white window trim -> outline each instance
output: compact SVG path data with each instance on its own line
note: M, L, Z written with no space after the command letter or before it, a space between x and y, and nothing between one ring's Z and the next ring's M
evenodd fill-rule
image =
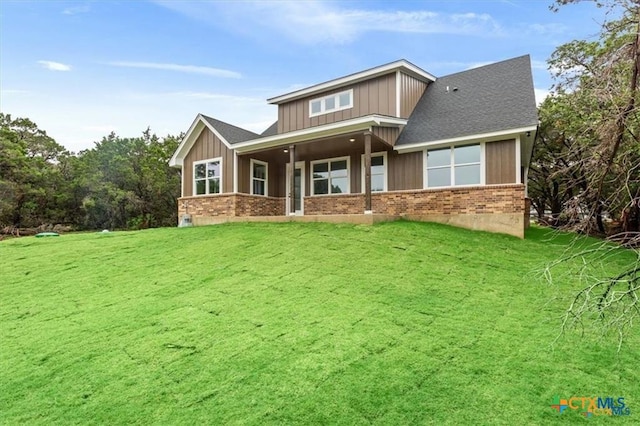
M348 90L344 91L325 96L318 98L311 99L309 102L309 118L314 117L330 113L348 109L353 108L354 101L353 88ZM339 97L345 93L349 93L350 103L346 106L339 106ZM334 97L335 105L335 109L327 110L325 106L326 104L326 100ZM320 100L321 111L313 114L312 110L312 103L316 102Z
M268 182L269 178L268 169L268 163L258 160L250 159L250 195L268 196ZM265 195L259 194L254 194L254 187L253 183L254 179L262 180L253 176L254 164L264 165L266 169L265 172L267 177L264 179L265 185Z
M384 178L384 186L383 191L371 191L376 193L383 192L388 192L388 170L387 151L382 151L380 152L372 153L370 157L378 157L383 156ZM361 179L361 193L365 193L365 171L364 158L364 154L362 154L361 159L362 168Z
M453 145L442 147L427 149L423 150L423 189L440 189L461 188L479 186L485 186L485 177L486 173L485 168L485 142L477 143ZM450 149L450 164L447 166L442 166L432 167L432 169L450 168L450 179L451 185L444 186L430 187L428 185L428 151L440 150L446 148ZM479 163L480 169L480 182L475 184L459 185L455 185L455 166L475 165ZM454 162L454 149L458 147L468 146L472 146L475 145L480 145L480 162L456 164Z
M223 187L223 166L223 157L217 157L215 158L195 161L193 162L191 178L192 180L192 195L200 197L203 196L208 196L221 194L224 192ZM207 193L203 194L196 194L196 188L195 169L196 165L206 163L215 162L217 161L220 165L220 169L219 184L220 192L216 194L211 194ZM209 178L205 177L206 187L208 190L208 179Z
M332 196L351 193L351 185L350 160L350 156L344 156L342 157L337 157L325 159L310 161L310 188L311 196ZM325 194L315 194L314 180L313 171L313 166L318 163L330 163L336 161L340 161L342 160L346 160L347 166L347 177L348 185L347 192L336 194L331 193ZM329 190L331 187L331 180L329 176Z

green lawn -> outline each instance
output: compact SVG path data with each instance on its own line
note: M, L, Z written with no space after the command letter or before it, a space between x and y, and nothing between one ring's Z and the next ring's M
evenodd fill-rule
M601 339L587 328L585 338L572 333L553 345L565 304L560 298L579 286L567 278L550 287L536 273L566 250L569 236L550 238L546 230L532 229L525 240L425 223L396 222L369 226L318 224L235 224L209 227L65 235L55 238L24 238L0 242L0 422L40 424L132 423L179 424L497 424L640 423L639 335L631 335L619 354L615 339ZM623 396L632 413L628 418L582 418L576 411L554 412L550 407L553 396ZM634 258L632 252L622 252L607 266L613 270Z

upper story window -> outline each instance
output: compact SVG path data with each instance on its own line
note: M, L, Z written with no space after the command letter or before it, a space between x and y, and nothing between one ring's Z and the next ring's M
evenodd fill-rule
M353 89L345 91L319 98L309 101L309 116L312 117L341 110L348 109L353 107Z
M194 177L193 194L196 195L217 194L221 193L222 158L216 158L214 159L205 160L194 162Z
M481 145L472 145L452 147L427 151L427 166L426 187L430 188L437 187L476 185L481 183Z

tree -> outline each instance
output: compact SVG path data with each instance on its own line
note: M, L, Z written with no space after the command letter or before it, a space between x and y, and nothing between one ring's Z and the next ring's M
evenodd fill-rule
M70 154L29 119L23 118L12 119L8 114L0 113L0 225L20 226L34 226L59 219L59 193L64 181L57 164Z
M85 213L83 225L89 228L144 228L162 226L174 226L177 222L176 202L180 189L180 176L178 171L169 167L168 162L179 143L179 138L168 136L161 139L147 129L140 138L121 138L112 133L97 143L93 149L81 152L79 156L84 178L85 195L82 200L82 206Z
M540 203L559 201L566 219L564 226L588 234L608 235L617 246L607 242L587 249L577 256L561 259L548 266L548 272L579 259L572 272L581 279L582 289L573 295L564 317L563 328L580 325L587 320L595 320L605 334L615 330L621 342L640 313L640 230L638 226L640 211L640 119L636 108L640 68L640 6L637 1L597 1L598 6L606 8L608 17L617 17L603 22L599 41L576 40L558 47L549 60L550 69L555 70L556 82L551 100L542 106L541 115L544 120L541 135L543 152L550 153L550 161L542 154L540 163L558 165L557 169L537 177L548 186L555 178L565 195L555 199L545 194L545 185L539 185ZM620 246L635 249L635 257L614 276L602 276L597 267L606 263ZM576 3L581 0L557 0L552 9L571 3ZM605 215L613 220L612 226L605 227Z

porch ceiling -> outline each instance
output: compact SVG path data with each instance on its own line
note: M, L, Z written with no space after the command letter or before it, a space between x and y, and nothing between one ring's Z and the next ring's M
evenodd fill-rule
M364 136L365 130L360 132L350 133L341 135L322 138L295 143L296 158L302 160L314 158L320 156L325 158L336 157L351 154L357 152L364 152ZM248 152L239 153L240 157L246 155L264 161L289 162L288 145ZM387 150L392 146L375 135L372 135L372 151L377 152Z

